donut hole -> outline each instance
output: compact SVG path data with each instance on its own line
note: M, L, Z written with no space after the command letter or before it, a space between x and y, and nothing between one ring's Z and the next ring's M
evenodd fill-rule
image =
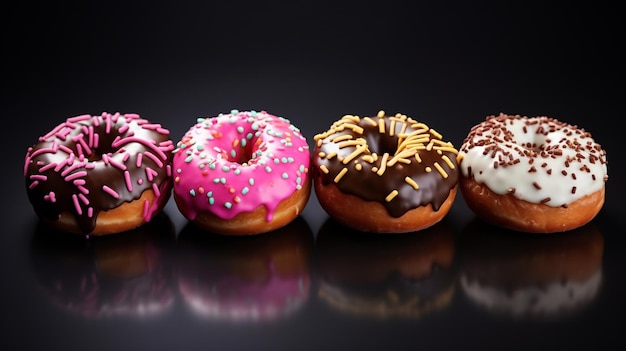
M252 159L256 157L255 152L249 144L244 147L242 147L240 143L239 146L233 148L227 155L227 159L229 162L238 163L242 165L249 163Z
M396 152L398 147L398 140L397 136L391 136L387 134L376 133L372 133L366 136L367 143L370 151L379 155L386 153L393 156Z

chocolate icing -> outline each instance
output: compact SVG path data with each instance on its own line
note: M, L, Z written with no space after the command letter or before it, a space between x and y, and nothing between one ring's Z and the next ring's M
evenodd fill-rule
M136 115L104 114L100 116L79 116L62 123L28 149L25 166L25 174L28 197L36 213L42 218L52 221L58 220L61 213L68 212L74 216L82 232L87 234L94 230L98 213L115 208L125 203L139 199L145 190L154 188L158 203L169 197L171 186L169 166L171 162L173 145L168 136L169 132L156 124L152 124ZM120 197L116 197L103 190L105 186L114 190ZM129 177L129 184L124 176L127 170Z
M319 177L324 185L335 183L342 192L357 196L366 201L375 201L383 204L391 216L397 218L412 209L430 204L436 212L447 198L451 189L458 183L458 171L456 159L456 152L451 143L442 142L440 134L425 125L403 115L387 116L380 113L377 117L363 118L349 115L334 123L327 132L319 134L315 137L317 144L313 154L314 174ZM388 160L392 159L398 147L412 132L418 132L420 138L425 141L405 147L416 151L421 163L413 155L404 159L411 163L399 162L387 167L380 176L375 170L380 170L384 152L389 154ZM364 138L367 144L366 150L346 164L341 161L356 151L358 146L350 146L340 147L341 142L333 142L336 138L345 135L353 135L349 140ZM406 182L405 177L409 177L418 185L418 189ZM377 160L373 162L366 161L373 153L377 153ZM385 200L395 189L398 194L389 201ZM384 122L384 130L381 134L379 119ZM435 140L430 151L426 149L431 140ZM440 166L446 177L435 167L435 162ZM348 170L335 181L344 168ZM442 158L445 154L452 167ZM328 168L328 174L323 170Z

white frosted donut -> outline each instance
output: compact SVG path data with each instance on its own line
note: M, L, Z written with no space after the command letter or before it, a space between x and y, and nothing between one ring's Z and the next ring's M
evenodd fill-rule
M583 225L596 216L604 202L605 183L608 179L606 153L585 130L549 117L526 117L502 114L488 117L481 123L472 128L460 148L458 157L462 176L460 186L468 206L482 219L497 225L528 232L553 232L570 230Z

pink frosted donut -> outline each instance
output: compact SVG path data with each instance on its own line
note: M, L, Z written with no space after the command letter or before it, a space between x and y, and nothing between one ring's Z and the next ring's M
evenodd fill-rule
M173 144L169 137L169 131L135 114L103 113L92 116L87 114L69 118L39 139L27 152L24 167L28 197L35 211L44 222L59 230L80 234L103 235L127 231L148 222L162 210L171 193L171 164Z
M264 112L232 110L229 114L223 114L210 118L199 118L178 143L173 160L174 178L174 198L179 209L186 218L200 227L212 232L230 235L243 235L264 233L284 226L297 217L308 201L311 184L308 172L310 160L309 148L305 137L287 119Z

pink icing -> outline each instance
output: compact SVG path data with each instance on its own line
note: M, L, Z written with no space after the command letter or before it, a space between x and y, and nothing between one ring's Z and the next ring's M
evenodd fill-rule
M177 198L178 207L187 219L192 220L201 212L209 212L223 219L230 219L240 213L253 211L261 205L265 206L267 213L266 222L271 222L275 210L280 202L288 198L296 191L301 190L307 179L310 160L309 148L305 138L289 120L265 112L247 111L241 112L234 110L227 114L221 114L216 117L198 119L198 123L192 126L177 145L173 161L174 193Z

